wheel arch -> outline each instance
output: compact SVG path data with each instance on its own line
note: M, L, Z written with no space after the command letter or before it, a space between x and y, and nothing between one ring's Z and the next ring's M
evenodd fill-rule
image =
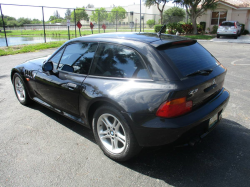
M104 105L111 106L115 108L121 112L122 113L126 113L126 110L121 106L117 103L111 100L112 99L104 98L99 98L97 99L96 99L90 103L87 109L87 122L88 122L91 129L92 129L92 122L95 111L100 107ZM123 117L127 118L126 116Z

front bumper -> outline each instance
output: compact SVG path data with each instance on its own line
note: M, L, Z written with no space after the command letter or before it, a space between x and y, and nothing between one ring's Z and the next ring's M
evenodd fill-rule
M135 135L140 146L156 146L170 144L178 144L187 143L195 137L200 137L205 134L211 131L218 123L213 126L213 128L209 128L209 119L216 114L222 113L226 107L230 98L230 94L227 90L223 88L219 94L210 101L201 107L192 112L182 116L175 118L171 118L169 119L156 117L155 115L132 114L128 114L134 125L131 126Z

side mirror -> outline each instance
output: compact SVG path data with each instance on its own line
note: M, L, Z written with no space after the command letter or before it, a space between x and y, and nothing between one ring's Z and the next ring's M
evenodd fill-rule
M69 72L74 72L74 71L73 67L66 64L64 65L63 66L61 70Z
M42 67L43 71L52 71L53 69L53 63L50 61L46 62L45 65L44 63Z

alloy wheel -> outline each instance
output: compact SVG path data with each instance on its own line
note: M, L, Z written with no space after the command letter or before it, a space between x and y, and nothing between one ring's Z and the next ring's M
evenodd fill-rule
M122 152L125 148L126 144L126 134L124 130L124 128L121 122L114 116L110 114L106 113L100 116L97 122L97 131L99 138L101 142L108 151L112 153L118 154Z

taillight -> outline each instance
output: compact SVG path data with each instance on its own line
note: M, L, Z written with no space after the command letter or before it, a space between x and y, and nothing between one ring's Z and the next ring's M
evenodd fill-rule
M192 110L192 105L193 105L192 101L186 101L186 97L181 98L175 99L168 101L167 101L162 104L161 104L156 113L157 116L160 117L170 118L179 116L189 112Z
M235 21L234 25L237 30L237 26Z

